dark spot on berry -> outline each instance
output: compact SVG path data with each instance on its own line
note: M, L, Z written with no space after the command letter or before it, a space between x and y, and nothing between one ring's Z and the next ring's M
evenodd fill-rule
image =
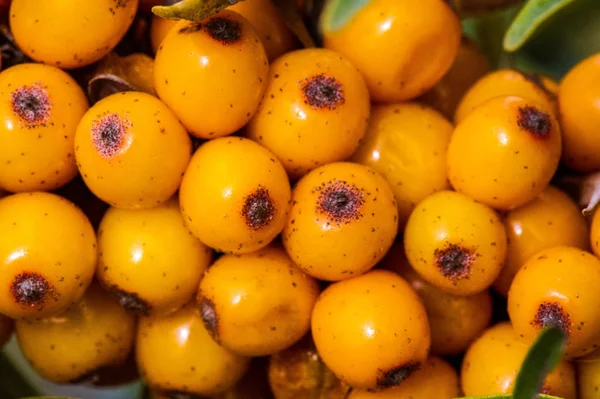
M532 106L519 107L519 113L517 119L517 123L520 128L527 131L537 137L543 138L548 135L552 128L552 122L549 114L543 112Z
M379 375L377 379L377 387L383 389L392 387L398 385L405 380L412 374L420 368L420 364L414 362L399 366L387 371L379 370Z
M202 297L200 303L200 313L205 327L215 341L219 343L219 335L218 331L219 317L216 311L215 307L214 302L209 299Z
M230 45L235 43L240 40L242 33L242 24L238 21L222 17L213 17L204 24L206 31L210 37L224 45Z
M317 199L316 210L318 213L323 214L330 220L337 223L347 223L358 220L363 216L360 211L365 201L363 193L356 185L335 179L326 184L324 187L319 187L320 192Z
M110 293L116 298L121 306L129 312L140 315L147 316L149 315L152 308L150 304L139 296L137 293L133 293L127 292L121 289L116 286L111 286L109 289Z
M241 213L246 225L253 230L258 230L266 226L274 219L276 211L275 205L266 188L259 186L254 192L244 198L244 202Z
M477 254L473 248L466 248L460 245L450 243L443 249L435 249L434 254L436 266L441 271L442 275L450 280L457 280L469 277L471 270L471 266L477 257Z
M19 87L11 93L11 107L14 113L20 117L28 126L33 127L43 125L50 117L52 106L47 92L39 82L32 85Z
M327 109L332 110L339 106L344 104L345 100L342 85L338 80L333 77L330 77L323 74L320 74L306 79L299 84L304 94L304 102L314 108L319 109Z
M29 307L42 307L48 298L55 298L55 292L53 287L44 276L36 272L22 272L13 279L11 286L11 292L16 303Z
M108 114L94 121L91 128L92 134L92 142L101 157L106 158L111 158L119 154L123 149L125 147L127 131L131 125L128 119L123 118L117 114Z
M564 334L568 336L570 334L571 326L571 322L569 314L567 313L559 303L553 302L543 302L538 308L534 319L531 323L535 328L542 329L548 327L556 327L563 331Z

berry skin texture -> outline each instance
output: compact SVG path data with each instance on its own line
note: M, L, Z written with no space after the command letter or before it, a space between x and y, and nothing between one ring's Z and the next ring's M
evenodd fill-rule
M534 340L541 329L549 325L557 325L567 336L566 356L570 358L583 356L598 348L600 332L600 318L597 310L600 306L600 260L587 252L573 247L561 246L544 250L536 254L521 267L515 277L508 293L508 313L516 332L530 342Z
M316 347L324 362L341 380L357 389L379 390L399 385L426 361L430 347L430 329L425 309L416 293L405 280L394 273L384 270L375 270L358 277L335 283L326 288L318 299L312 314L312 334Z
M506 262L493 286L502 296L507 296L512 281L521 266L534 255L542 250L558 246L571 246L583 249L588 249L588 243L589 231L587 223L576 203L563 192L552 186L548 186L537 198L525 205L510 211L503 217L508 237L508 242Z
M495 97L514 96L518 96L539 103L547 109L555 111L555 89L547 78L542 78L535 75L527 75L515 70L509 69L501 69L489 73L477 81L464 95L458 106L454 115L454 121L457 125L464 120L470 113L480 105Z
M502 322L490 328L472 344L467 351L462 364L461 377L461 384L464 394L468 396L490 395L512 393L518 372L530 346L519 337L509 322ZM542 393L552 395L566 399L577 399L574 366L563 359L552 372L548 374L542 387Z
M454 189L480 202L500 210L509 210L523 205L537 197L549 183L557 168L560 160L561 148L560 128L550 109L540 104L518 97L499 97L482 104L457 126L452 136L447 154L448 176Z
M51 0L40 2L36 0L13 0L10 9L10 27L15 40L19 47L27 56L36 61L57 66L62 69L79 68L94 63L108 54L117 44L125 34L133 21L138 5L138 0L77 0L71 1Z
M596 350L587 356L576 360L577 370L577 384L580 398L594 398L600 390L600 350Z
M459 49L461 37L461 28L459 18L444 0L426 0L418 2L410 0L375 0L368 3L360 10L340 29L324 31L324 46L339 52L356 65L365 77L372 99L376 102L390 103L404 101L417 97L432 88L449 70Z
M32 366L42 377L57 383L66 383L73 382L103 367L117 365L124 362L132 347L135 334L135 319L124 310L108 294L94 284L88 288L81 301L58 317L44 318L38 321L16 321L16 333L20 348Z
M413 399L417 398L424 399L452 399L460 396L459 378L455 370L444 360L438 357L430 357L423 365L398 386L378 392L371 392L364 390L355 390L350 393L347 399Z
M350 278L366 272L378 263L392 245L397 232L397 209L393 194L389 186L381 176L371 169L361 165L349 163L332 163L314 170L299 181L293 191L292 208L283 232L283 243L288 253L295 263L307 273L321 280L335 281Z
M75 154L79 170L87 186L99 198L115 207L129 209L142 209L156 206L168 200L177 190L190 159L192 150L191 141L185 130L168 107L151 95L138 92L122 92L107 97L95 104L84 116L77 129L75 140Z
M205 328L198 308L193 302L174 313L166 316L155 316L140 318L136 343L136 355L138 367L144 379L153 389L170 394L166 397L189 394L196 395L213 395L227 390L235 385L248 369L250 359L233 353L216 343Z
M390 185L395 196L398 207L399 223L400 231L404 228L409 216L416 204L432 193L451 188L447 177L446 154L453 127L445 118L429 107L416 103L405 103L394 105L379 105L372 108L367 134L352 157L353 161L371 167L382 175Z
M407 281L418 294L426 310L431 330L431 353L438 356L457 355L463 353L472 342L489 326L492 316L492 298L488 290L469 296L459 296L447 293L424 280L409 264L404 252L404 248L399 241L391 249L381 263L384 268L397 273Z
M351 156L358 146L365 133L370 110L369 95L363 78L354 66L337 52L324 49L305 49L289 53L279 58L272 64L266 93L257 113L246 128L247 136L269 149L280 159L292 179L297 179L316 167L333 162L342 161Z
M70 202L54 194L36 192L11 195L0 200L0 259L5 259L0 265L0 290L6 294L0 295L0 313L15 319L32 319L55 316L80 300L91 281L94 273L97 257L95 232L83 212Z
M191 232L205 244L222 252L242 254L255 251L268 245L283 229L288 213L291 191L287 176L281 164L272 153L248 139L237 137L215 139L202 145L195 153L183 179L180 190L180 203L185 222Z
M561 125L563 130L563 161L571 168L580 172L591 172L600 170L600 138L596 133L600 120L600 54L596 54L582 61L570 70L562 80L559 87L558 99Z
M445 292L456 295L474 295L487 289L498 275L505 259L507 241L505 228L496 212L485 205L481 204L462 194L449 191L442 191L428 197L417 206L409 219L404 234L405 251L411 266L420 274L422 278Z
M95 275L103 286L113 294L126 309L141 315L170 313L182 307L193 298L203 272L211 263L212 251L193 236L185 226L181 214L178 201L174 198L162 205L146 210L125 210L111 207L104 216L98 232L99 260Z
M198 138L211 139L232 134L244 126L256 112L265 90L268 76L268 60L263 46L251 23L233 11L225 10L201 22L192 22L182 21L172 28L160 45L155 61L155 84L158 95L176 114L189 133Z
M309 331L311 313L320 290L316 281L296 267L284 250L278 246L271 246L253 253L241 255L225 255L220 258L207 270L200 284L198 302L206 328L220 345L236 353L247 356L261 356L273 354L290 346L302 338Z
M74 138L77 125L88 108L88 103L85 95L74 79L64 72L55 67L29 63L12 67L0 73L0 111L4 117L0 127L0 188L12 192L35 191L47 191L59 188L76 176L77 170L74 154Z
M179 20L173 20L165 19L153 14L152 17L150 31L150 36L151 46L154 54L157 54L160 46L167 35L174 27L174 26L178 24Z
M8 317L0 314L0 350L4 346L11 336L13 332L14 328L14 321Z

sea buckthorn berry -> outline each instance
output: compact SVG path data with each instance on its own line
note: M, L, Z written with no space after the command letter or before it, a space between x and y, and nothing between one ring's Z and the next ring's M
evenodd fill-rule
M462 194L449 191L442 191L428 197L417 206L409 218L404 234L405 251L410 264L425 280L444 291L456 295L472 295L483 291L489 287L497 276L505 260L506 248L506 232L501 220L494 210Z
M233 11L225 10L201 22L182 21L173 28L163 41L156 56L155 67L155 84L158 95L175 113L189 132L199 138L211 139L232 134L244 126L256 112L264 92L268 76L268 60L263 46L251 23Z
M249 21L255 29L264 47L269 60L273 60L296 47L296 40L290 31L271 0L245 0L233 5L229 9L238 13Z
M333 281L346 279L364 273L373 267L385 254L391 246L397 233L397 208L392 191L386 181L372 169L361 165L350 163L332 163L314 170L300 180L293 191L292 206L283 234L283 243L294 262L309 274L319 279Z
M158 51L160 46L167 35L179 21L166 19L153 14L151 22L150 33L151 47L155 55Z
M454 116L454 120L457 124L461 122L475 109L480 105L495 97L518 96L538 103L546 109L556 111L553 100L555 96L550 89L546 88L545 80L538 78L538 75L528 75L512 69L502 69L489 73L476 82L465 94L459 104Z
M105 292L93 283L88 289L82 299L70 309L59 316L46 318L36 321L16 321L16 334L20 348L34 369L43 377L53 382L62 383L73 382L101 368L124 362L132 347L135 334L135 321L133 316L129 315Z
M317 301L312 316L312 334L316 347L324 362L342 381L357 389L383 389L399 385L420 367L427 358L430 347L430 329L425 309L416 293L405 280L394 273L384 270L374 270L360 276L333 284L325 289Z
M348 397L348 399L410 399L414 398L427 399L452 399L460 396L459 378L456 372L449 363L437 357L430 357L417 370L398 386L394 387L378 392L372 392L365 390L353 390Z
M0 296L0 312L14 319L26 318L30 319L54 316L79 300L92 280L97 259L96 238L93 228L81 210L68 201L54 194L37 192L11 195L0 200L0 259L4 259L0 266L0 289L4 294Z
M77 68L92 64L107 55L117 44L125 34L133 21L138 5L138 0L81 0L65 2L58 0L49 0L41 2L34 0L13 0L10 9L10 28L16 42L20 49L31 59L65 69Z
M195 153L183 179L180 190L180 203L185 222L195 236L205 244L220 251L238 253L252 252L268 245L282 230L288 213L291 191L287 176L281 164L272 153L250 140L237 137L217 139L203 144Z
M95 104L84 116L77 129L75 140L75 154L79 170L86 184L96 196L115 207L131 209L149 208L167 201L177 190L191 156L191 141L185 130L170 109L159 100L148 94L137 92L122 92L107 97Z
M436 84L450 68L459 49L461 37L461 28L459 18L445 0L426 0L418 2L410 0L374 0L365 5L347 20L343 27L327 27L327 8L323 17L325 47L338 51L356 65L365 77L372 99L378 102L398 102L414 98L424 93Z
M468 396L491 395L512 393L518 372L529 350L529 346L517 334L509 322L503 322L490 328L469 347L463 360L461 374L461 384L464 394ZM542 393L568 399L577 399L576 393L575 370L569 362L562 360L554 370L547 375L542 387Z
M268 372L269 383L275 399L290 399L305 398L328 399L346 399L350 387L341 381L325 366L312 341L312 336L308 335L293 346L270 357Z
M568 336L566 355L571 358L585 355L598 348L600 332L600 318L597 311L600 306L600 261L591 254L574 247L562 246L547 249L537 253L520 268L513 281L508 294L508 312L516 332L528 341L533 341L541 329L550 326L557 326Z
M77 170L74 154L74 138L77 125L89 106L84 93L75 80L64 72L55 67L38 64L22 64L7 69L0 73L0 112L3 116L3 122L0 126L0 187L12 192L53 190L65 184L77 175Z
M283 164L291 178L295 179L302 176L312 169L328 163L345 160L354 152L365 133L370 109L368 92L363 78L353 65L340 55L330 50L322 49L305 49L288 53L272 63L267 91L256 115L250 122L246 130L247 136L274 152Z
M173 199L162 205L146 210L124 210L116 208L110 208L103 218L98 234L99 260L95 275L104 287L113 293L127 310L143 315L173 312L187 303L193 298L203 272L211 262L212 251L193 236L185 226L181 214L178 201Z
M219 258L207 271L201 281L198 296L199 307L206 327L216 341L224 347L237 353L249 356L262 356L272 354L287 348L303 337L309 331L311 313L320 290L316 281L296 267L284 250L278 246L271 246L249 254L239 255L225 255Z
M14 324L13 320L6 316L0 314L0 351L11 336L14 329Z
M558 98L560 119L563 132L563 160L571 168L581 172L590 172L600 170L600 136L596 135L597 127L600 123L600 54L595 54L579 63L567 73L560 83Z
M538 252L552 247L564 245L587 249L589 235L587 222L581 213L577 204L563 192L549 185L537 198L525 205L510 211L505 215L504 220L508 238L508 242L506 262L493 286L500 293L506 297L515 274L523 264Z
M481 78L490 71L490 65L488 60L479 48L471 41L463 36L458 53L451 68L437 84L420 98L420 100L436 109L452 121L457 107L465 93Z
M426 310L431 329L431 353L437 355L457 355L461 353L489 326L492 315L492 298L488 290L469 296L459 296L447 293L424 280L410 265L405 255L403 245L399 242L393 246L381 263L384 268L396 272L408 282L418 294Z
M446 153L453 129L452 125L437 112L430 108L416 103L405 103L394 105L383 105L372 107L367 133L359 148L352 157L353 161L372 167L387 180L394 193L398 207L399 227L403 229L409 216L416 204L432 193L451 188L447 178Z
M496 209L508 210L521 206L534 199L548 185L558 166L561 152L561 144L560 129L557 121L552 115L552 111L541 104L518 97L499 97L482 104L457 126L452 136L448 150L447 158L449 179L454 189Z
M233 353L218 344L213 340L205 327L198 308L192 303L174 313L164 316L153 316L140 318L136 343L137 363L143 377L149 386L170 398L188 395L211 395L225 391L235 385L248 369L250 359Z
M578 391L581 399L593 398L597 396L600 391L600 350L597 350L582 358L576 359L577 373L577 381Z

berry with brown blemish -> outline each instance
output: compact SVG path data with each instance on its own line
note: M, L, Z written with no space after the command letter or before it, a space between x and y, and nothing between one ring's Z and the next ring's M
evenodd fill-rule
M241 213L248 227L253 230L258 230L267 226L271 222L272 222L276 214L276 209L274 203L269 194L269 191L263 187L259 186L257 190L245 197Z
M365 201L363 193L356 185L335 179L316 188L319 193L316 205L318 213L322 214L331 221L340 224L360 220L363 216L361 209Z
M215 307L214 302L209 299L204 297L200 297L199 301L200 313L204 325L211 336L217 343L220 343L219 336L219 317L216 311Z
M324 74L320 74L305 79L300 85L304 98L305 103L316 109L323 109L334 110L339 106L344 104L344 92L341 83L334 77L328 76Z
M31 128L45 124L51 118L52 103L46 90L39 81L32 85L20 87L11 92L11 106L14 113L19 116L26 126Z
M419 369L420 365L419 363L409 363L401 366L397 366L387 371L379 370L379 377L377 381L377 387L380 389L384 389L400 385L404 381L408 378Z
M545 138L552 129L552 122L549 114L541 111L535 107L531 106L525 106L518 109L517 123L519 127L534 135L534 137Z
M91 138L96 149L101 157L106 158L112 158L118 155L126 149L128 131L131 127L131 123L127 118L115 113L103 116L92 123L92 133Z
M545 302L540 304L533 320L531 321L532 325L541 330L542 329L550 327L555 327L559 329L568 337L571 330L570 316L564 310L560 303L552 302Z
M49 283L44 276L35 272L22 272L15 277L11 285L11 293L16 303L29 307L43 309L45 302L56 295L54 288Z
M115 286L109 288L111 294L115 297L118 302L123 308L129 312L142 316L148 316L152 309L151 305L149 304L141 298L140 298L138 294L134 293L127 292Z
M436 248L434 251L435 263L442 275L450 280L454 281L470 277L472 265L477 257L478 256L474 248L466 248L460 245L449 243L443 248Z
M242 36L242 24L240 21L223 17L213 17L204 23L204 28L210 37L224 45L230 45L239 41Z

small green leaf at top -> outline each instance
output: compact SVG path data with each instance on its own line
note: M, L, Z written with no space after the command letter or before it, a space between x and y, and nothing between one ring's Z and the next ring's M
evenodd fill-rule
M158 16L166 19L200 21L209 17L230 6L234 5L243 0L184 0L169 6L154 6L151 11Z
M371 0L328 0L324 7L321 15L320 26L321 32L327 32L339 30L344 27L346 23L350 21L354 15L365 7Z

